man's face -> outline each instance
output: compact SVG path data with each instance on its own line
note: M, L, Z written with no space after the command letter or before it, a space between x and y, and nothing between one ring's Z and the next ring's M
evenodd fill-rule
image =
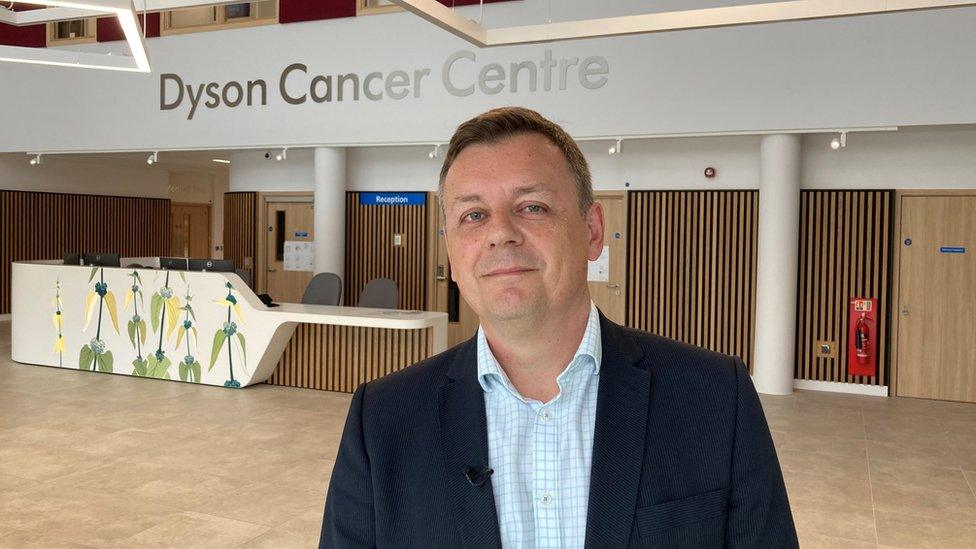
M544 318L549 310L563 311L562 307L587 297L587 261L599 258L603 243L603 212L596 202L584 216L579 210L576 186L567 162L558 148L542 135L530 133L511 137L495 144L467 146L456 158L444 180L445 237L452 275L463 296L482 321Z

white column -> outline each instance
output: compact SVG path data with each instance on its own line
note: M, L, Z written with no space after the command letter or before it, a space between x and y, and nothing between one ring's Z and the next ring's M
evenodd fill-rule
M755 363L753 369L753 381L759 393L783 395L793 393L795 353L796 286L797 274L801 157L801 137L797 135L766 135L761 140L759 199Z
M314 260L315 273L332 272L344 278L344 270L346 167L346 148L316 148L314 152Z

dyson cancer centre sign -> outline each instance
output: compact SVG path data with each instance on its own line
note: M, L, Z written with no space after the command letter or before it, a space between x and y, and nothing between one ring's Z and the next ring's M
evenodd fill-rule
M605 86L609 77L609 62L602 56L554 58L550 49L546 49L541 60L514 61L508 64L492 63L478 64L476 52L459 50L445 59L438 74L432 74L431 68L418 68L411 71L395 70L388 72L313 74L304 63L293 63L286 66L273 82L273 89L277 94L277 99L289 105L359 101L403 100L409 98L420 98L430 86L439 84L449 94L456 97L464 97L476 94L493 95L523 91L564 91L571 87L593 90ZM226 108L242 108L268 105L269 83L261 78L241 82L237 81L198 83L187 83L176 73L162 73L160 77L160 111L186 111L186 120L191 120L204 109Z

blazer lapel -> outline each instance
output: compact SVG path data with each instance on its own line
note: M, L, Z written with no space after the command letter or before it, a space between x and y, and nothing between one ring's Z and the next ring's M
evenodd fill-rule
M488 455L487 425L483 390L477 380L476 340L472 339L465 343L448 372L448 378L438 391L441 444L445 463L448 488L463 548L501 548L500 534L491 480L479 486L472 485L464 474L467 469L481 470L489 466Z
M601 313L602 358L595 423L585 544L586 549L627 547L633 527L644 456L649 407L650 373L634 365L644 356L642 350L623 328L607 320Z

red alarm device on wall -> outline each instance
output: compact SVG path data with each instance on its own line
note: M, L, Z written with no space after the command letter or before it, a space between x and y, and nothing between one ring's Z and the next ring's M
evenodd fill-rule
M877 372L877 298L851 298L849 306L848 361L848 370L851 375L875 376Z

